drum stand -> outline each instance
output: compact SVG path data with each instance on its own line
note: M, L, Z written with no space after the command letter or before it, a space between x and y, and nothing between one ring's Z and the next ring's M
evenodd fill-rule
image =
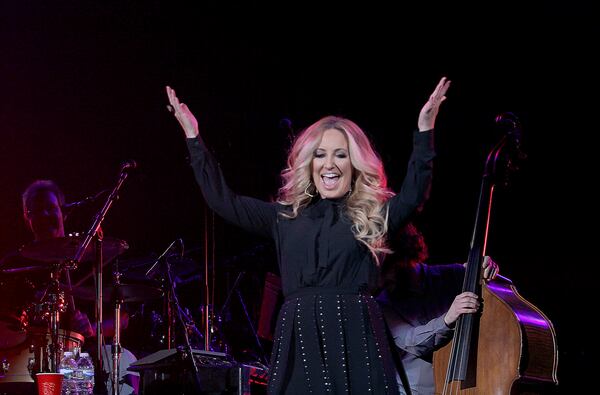
M60 362L62 355L62 345L59 341L59 329L60 313L65 311L64 293L61 293L58 287L58 278L54 273L51 280L52 284L52 292L50 294L50 302L51 310L49 323L50 323L51 342L49 351L50 357L50 372L58 372Z
M47 320L51 338L51 342L48 346L47 350L40 350L39 355L36 355L35 362L36 365L35 372L58 372L60 361L62 357L63 344L59 340L59 333L60 313L66 312L66 306L64 292L60 289L59 282L60 273L63 268L61 264L57 264L55 268L51 273L51 280L47 291L43 297L41 302L37 307L38 312ZM47 297L46 301L42 300Z
M121 310L121 305L124 299L120 291L120 274L117 267L114 273L114 291L113 295L115 308L114 309L114 334L112 348L112 370L111 374L112 388L112 395L119 395L120 391L119 375L120 371L120 356L122 351L120 341L120 332L121 328L120 324Z

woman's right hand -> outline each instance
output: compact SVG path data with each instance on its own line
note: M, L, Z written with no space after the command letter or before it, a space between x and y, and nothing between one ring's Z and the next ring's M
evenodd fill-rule
M195 117L189 109L186 104L180 103L178 99L174 90L170 87L166 85L166 89L170 104L171 108L170 109L173 113L176 118L183 129L187 138L194 138L198 136L199 132L198 123Z

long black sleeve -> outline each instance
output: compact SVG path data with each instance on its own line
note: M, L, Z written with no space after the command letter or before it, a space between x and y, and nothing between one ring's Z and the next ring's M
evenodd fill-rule
M200 138L186 138L192 166L197 182L208 205L213 211L226 220L248 231L268 237L272 237L277 218L277 204L235 194L227 185L221 170L213 155L208 151Z
M422 132L415 131L413 137L413 151L409 160L406 174L400 192L392 198L389 203L388 234L394 234L423 203L428 199L431 187L433 160L435 156L434 143L434 130Z

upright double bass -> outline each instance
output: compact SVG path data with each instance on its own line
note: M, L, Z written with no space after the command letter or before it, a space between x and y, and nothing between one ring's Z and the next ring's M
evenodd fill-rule
M519 161L525 157L520 148L521 126L517 117L511 113L503 113L496 118L496 123L504 132L503 137L488 155L485 166L463 286L463 292L468 291L475 293L483 300L483 310L478 314L463 314L457 322L453 339L449 344L434 353L435 394L452 395L457 394L486 395L540 394L558 384L557 375L558 354L555 330L551 322L542 311L519 295L513 283L507 277L497 276L493 281L485 282L481 279L481 267L483 258L486 254L486 246L494 188L502 182L507 182L508 175L517 169Z

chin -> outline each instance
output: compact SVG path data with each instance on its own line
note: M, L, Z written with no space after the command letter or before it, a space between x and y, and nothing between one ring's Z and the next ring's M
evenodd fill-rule
M320 191L320 194L322 198L329 198L331 199L340 198L344 196L344 193L343 193L339 191L332 191L327 190L323 191Z

